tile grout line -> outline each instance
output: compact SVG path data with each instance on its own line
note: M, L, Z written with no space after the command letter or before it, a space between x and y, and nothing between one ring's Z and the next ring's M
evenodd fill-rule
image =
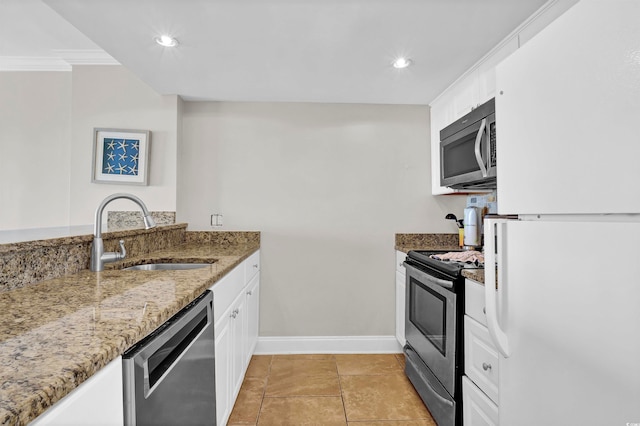
M273 356L272 354L270 358L266 376L264 382L264 386L262 392L262 396L260 402L260 406L257 415L255 425L258 426L261 413L263 406L269 379L270 377L271 370L271 366L273 361Z
M340 392L340 396L342 404L344 415L345 421L345 425L349 426L348 425L348 419L345 401L344 400L344 396L342 386L342 382L338 367L338 361L334 354L334 359L336 367L336 371L338 379L338 383Z

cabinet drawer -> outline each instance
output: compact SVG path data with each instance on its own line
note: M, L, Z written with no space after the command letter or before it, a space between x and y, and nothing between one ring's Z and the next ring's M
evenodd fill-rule
M462 377L463 395L463 422L464 426L495 426L499 424L499 417L498 406L489 399L467 376Z
M210 288L214 294L214 324L229 308L234 300L244 287L245 283L243 280L244 276L244 265L240 264L217 282Z
M407 254L401 251L396 251L396 271L406 275L406 271L404 266L403 263L405 261Z
M498 353L492 342L487 328L471 318L465 315L464 319L465 331L464 329L465 367L465 373L493 402L498 401L499 369L499 360Z
M253 277L260 269L260 251L258 250L250 256L244 261L245 269L245 283L248 283Z
M481 284L472 280L466 279L465 282L465 314L473 318L473 319L486 326L485 301L485 292L484 285Z

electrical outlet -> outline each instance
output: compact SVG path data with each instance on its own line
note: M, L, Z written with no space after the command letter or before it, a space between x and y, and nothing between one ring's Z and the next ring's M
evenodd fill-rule
M222 227L223 225L223 219L222 221L223 215L221 214L212 214L211 217L211 226L214 227Z

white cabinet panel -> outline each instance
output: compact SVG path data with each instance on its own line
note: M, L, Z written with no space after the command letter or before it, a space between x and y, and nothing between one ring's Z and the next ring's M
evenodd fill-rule
M405 335L405 292L406 282L405 284L406 276L398 272L396 272L396 337L401 346L404 346L406 342Z
M258 272L260 269L260 251L257 251L249 257L243 262L245 266L245 283L249 282Z
M216 339L216 398L217 424L222 425L226 424L232 410L257 342L259 326L259 313L260 253L257 251L210 288L214 293L214 317L216 321L214 326Z
M221 318L214 326L216 338L215 343L215 359L216 403L216 416L218 425L224 425L229 417L232 406L231 399L232 395L231 391L232 387L231 379L232 375L232 340L230 322L228 317Z
M260 287L260 277L258 273L252 279L248 285L246 291L247 303L247 340L246 363L248 364L253 353L254 353L258 338L259 328L259 309Z
M71 426L76 425L80 426L89 425L120 426L124 424L123 403L122 357L118 357L96 373L78 387L55 404L42 415L35 419L30 425L37 426Z
M395 321L396 325L396 337L401 346L404 346L406 342L405 335L405 298L406 276L406 271L403 263L406 257L405 253L401 251L396 251L396 280L395 285L396 319Z
M498 407L470 380L466 377L463 377L463 422L464 426L497 426L499 423L499 416Z
M236 267L217 282L210 288L214 294L214 324L219 320L221 316L229 307L241 291L245 284L244 278L245 274L245 264L243 263Z
M478 67L477 83L478 87L478 104L482 104L496 96L496 66L518 49L518 37L514 37L506 41L495 52L482 63Z
M492 401L498 401L499 371L499 360L498 353L491 340L488 329L469 317L465 315L464 322L465 373Z
M247 341L246 298L244 293L241 293L232 306L232 312L230 316L231 320L230 322L232 346L231 351L232 361L232 375L231 379L232 385L232 394L234 400L239 391L247 364L246 359Z
M465 314L469 316L481 324L487 327L485 308L485 296L484 285L481 284L472 280L466 279L465 282Z
M636 184L640 181L638 130L637 122L640 115L640 83L637 58L632 59L640 44L640 1L617 1L614 8L608 2L584 0L578 3L557 19L497 67L497 80L496 117L498 124L499 167L498 182L499 214L640 213Z

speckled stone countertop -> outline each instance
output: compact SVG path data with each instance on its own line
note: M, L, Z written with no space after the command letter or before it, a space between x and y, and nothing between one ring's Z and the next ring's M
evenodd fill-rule
M460 250L458 243L458 234L396 234L395 249L406 253L411 250ZM484 284L484 269L462 270L462 276Z
M153 252L137 258L128 259L119 264L108 265L111 269L96 274L87 270L0 293L0 424L25 425L139 340L155 329L259 248L259 241L250 241L218 245L192 241L170 249ZM151 261L213 262L211 266L200 269L176 271L122 271L118 268Z
M466 278L473 280L480 283L484 285L485 281L485 276L484 269L476 269L472 270L463 270L462 275Z

